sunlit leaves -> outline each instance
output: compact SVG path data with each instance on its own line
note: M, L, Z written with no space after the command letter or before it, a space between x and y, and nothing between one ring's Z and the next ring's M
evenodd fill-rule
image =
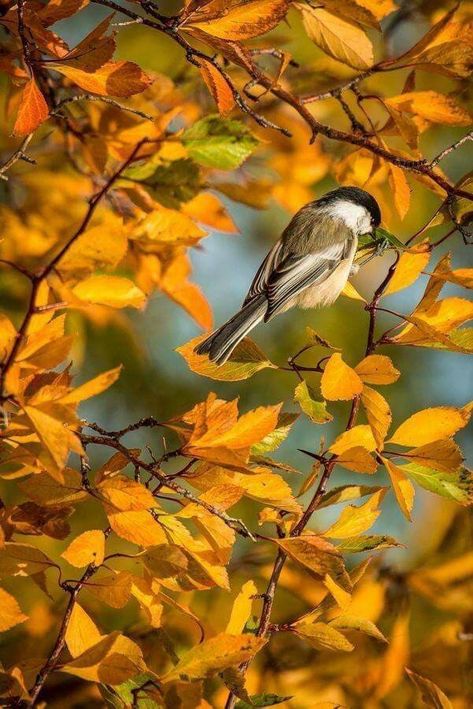
M309 5L296 3L296 6L302 14L304 25L308 35L321 49L334 58L356 69L366 69L371 66L374 60L372 44L365 32L355 23L350 22L321 8L314 8Z
M363 382L369 384L381 385L394 383L400 377L400 372L394 366L391 359L384 355L368 355L355 367L355 371Z
M99 640L93 645L86 649L74 659L63 666L61 670L90 681L101 682L112 685L117 685L132 677L145 669L142 653L138 645L128 638L117 632L113 632Z
M341 651L348 652L352 651L354 647L341 632L327 624L319 622L313 623L305 623L297 624L294 628L295 633L304 638L309 644L317 649L328 649L334 651Z
M295 562L300 564L309 571L315 575L323 578L327 574L336 579L340 577L346 581L345 575L346 573L342 557L338 549L321 537L307 534L299 537L276 540L275 541Z
M403 470L392 462L387 459L383 459L383 461L390 477L394 493L400 508L403 513L408 520L411 521L411 514L414 501L415 489Z
M421 244L408 251L402 252L393 277L390 281L384 293L386 295L392 294L409 286L416 281L422 272L426 270L430 257L430 253L426 244Z
M254 582L250 580L243 585L233 604L231 614L225 632L231 635L236 635L244 631L245 626L251 615L254 597L257 592Z
M217 380L228 381L236 381L248 378L262 369L274 366L266 356L252 340L246 338L238 344L227 362L220 366L210 361L207 355L199 355L194 350L207 336L199 336L176 349L185 359L190 369L198 374Z
M344 508L338 520L328 529L324 532L324 536L337 539L344 539L364 533L372 526L379 516L381 512L379 506L383 499L386 491L383 489L373 494L365 503L357 507L351 505Z
M80 604L76 603L73 607L69 623L66 630L65 637L66 644L69 651L73 657L77 657L101 640L102 636L94 622Z
M230 119L226 119L215 116L209 116L197 122L183 134L182 139L191 157L197 162L205 166L226 170L234 169L238 167L248 158L258 145L258 141L243 123Z
M205 59L201 59L199 65L202 77L214 99L221 115L225 116L234 108L235 101L232 89L228 81L212 62Z

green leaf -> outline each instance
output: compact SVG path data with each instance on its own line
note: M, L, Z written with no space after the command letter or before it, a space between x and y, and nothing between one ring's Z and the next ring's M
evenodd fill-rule
M235 706L235 709L252 709L252 707L264 707L277 705L289 700L292 699L292 696L281 696L274 694L269 693L254 695L251 698L251 705L239 700Z
M410 463L405 465L399 466L401 470L420 486L429 491L446 498L457 502L461 504L470 504L473 500L473 472L464 467L457 472L448 472L440 471L414 463Z
M381 227L377 227L375 231L375 240L385 240L395 248L404 251L407 247L396 237L385 229Z
M317 401L312 398L312 392L305 381L301 381L297 386L295 390L294 400L298 402L303 412L315 423L322 424L332 421L334 417L326 410L326 401Z
M124 173L124 177L139 183L144 186L153 198L165 207L176 209L183 203L191 200L202 189L202 184L199 167L192 159L183 158L170 162L156 165L151 161L131 167Z
M359 536L344 539L340 544L337 544L337 550L342 553L357 553L372 550L377 550L385 548L402 546L397 540L392 537L384 535L361 535Z
M203 166L227 170L236 169L248 158L258 145L258 141L244 124L239 121L222 118L216 115L212 115L202 119L197 122L183 134L182 140L188 151L190 157Z
M298 419L298 414L286 413L282 412L279 416L277 425L275 429L258 443L252 446L251 451L252 455L263 455L266 453L276 450L283 442L287 437L293 424Z
M344 485L332 489L323 495L318 505L318 509L367 496L375 493L383 489L382 486L350 485Z
M154 676L148 673L143 673L119 685L115 685L112 690L104 685L99 685L100 691L109 704L117 709L123 709L124 706L132 706L136 696L138 699L135 706L139 709L156 709L156 702L151 697L147 696L144 691L136 693L139 688L144 686L148 682L152 682L155 680Z

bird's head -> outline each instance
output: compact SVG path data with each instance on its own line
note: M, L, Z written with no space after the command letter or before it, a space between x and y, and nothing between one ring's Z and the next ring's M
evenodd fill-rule
M366 191L360 188L351 186L344 186L333 190L325 195L318 201L319 205L327 209L331 216L344 222L347 227L351 229L356 236L364 234L372 234L381 221L381 213L380 208L375 198Z

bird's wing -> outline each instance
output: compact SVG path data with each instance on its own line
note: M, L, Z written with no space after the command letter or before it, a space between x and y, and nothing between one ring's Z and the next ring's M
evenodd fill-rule
M308 287L324 281L331 275L343 259L347 257L352 243L349 239L326 247L316 252L303 256L289 254L274 268L268 277L265 292L268 299L268 308L265 318L265 322L282 309L296 296Z
M265 258L258 270L255 276L243 303L243 307L245 305L257 295L265 292L267 287L268 281L271 275L281 260L282 242L278 241L274 245Z

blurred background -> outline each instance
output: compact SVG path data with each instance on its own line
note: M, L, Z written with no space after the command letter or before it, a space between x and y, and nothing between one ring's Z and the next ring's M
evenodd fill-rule
M129 313L127 327L107 325L105 330L73 314L69 327L84 332L85 338L73 354L79 382L123 362L125 366L121 378L109 392L84 404L82 415L110 430L121 428L145 415L163 420L186 411L213 391L226 400L239 397L240 412L262 405L285 401L285 410L298 411L293 401L296 374L268 369L243 382L215 382L192 373L175 349L201 332L189 315L162 294L154 293L144 311ZM296 210L305 202L318 197L338 184L328 173L325 160L340 161L343 153L339 145L323 142L323 149L308 145L308 134L290 112L280 117L297 137L296 143L282 148L283 158L273 159L272 146L285 141L271 132L257 133L265 141L257 156L241 169L247 178L266 176L275 186L266 208L257 209L224 199L239 233L211 232L191 254L194 282L200 286L211 305L218 325L237 310L262 259ZM419 409L445 404L462 406L473 396L473 363L465 355L422 348L384 347L380 352L391 356L402 377L384 392L393 410L393 427ZM342 296L333 308L318 312L290 311L252 333L255 340L272 361L283 365L306 341L305 326L313 327L320 335L343 350L345 361L354 366L365 354L368 316L360 302ZM415 567L439 541L456 513L452 503L417 488L412 525L403 518L391 493L383 502L383 513L372 531L395 536L405 547L384 552L382 564L398 572ZM118 56L138 62L145 69L172 77L184 93L196 91L183 55L167 38L137 25L120 29ZM342 403L328 406L334 417L333 423L318 427L302 415L275 456L307 475L311 469L311 460L297 449L318 450L322 436L329 441L344 428L350 406ZM290 13L288 23L271 34L271 43L281 43L304 68L300 81L303 91L318 91L319 85L308 85L309 75L323 87L330 76L331 63L302 32L298 17ZM440 203L436 196L412 180L411 209L401 223L389 209L389 187L382 186L386 193L385 225L403 242L429 220ZM393 26L388 35L388 51L393 56L410 47L426 30L428 25L422 13L415 12ZM74 46L108 11L104 8L89 6L71 21L60 22L54 29ZM393 256L389 254L371 261L352 281L367 300L383 279ZM429 158L461 136L465 129L432 127L421 138L421 150ZM424 291L428 276L422 276L412 287L386 299L386 306L402 312L410 313ZM473 155L471 141L444 160L443 169L453 181L470 171ZM430 269L449 248L453 250L453 267L473 266L473 251L456 235L435 251ZM328 123L348 127L334 100L317 103L317 116ZM387 484L381 472L373 479L337 468L331 480L335 485L348 482ZM418 72L417 87L449 91L456 85L450 79ZM401 91L407 72L402 71L384 76L375 87L390 95ZM161 450L161 434L146 430L129 437L129 443ZM108 609L100 618L111 629L134 621L130 611L115 613ZM256 526L256 503L241 502L234 513ZM312 527L323 529L340 513L338 508L318 512ZM38 608L31 624L31 643L48 621L44 609ZM471 432L463 431L458 439L471 463L473 442ZM239 555L247 561L245 545L238 543L231 565L238 571ZM377 322L381 333L396 322L389 315L380 314ZM212 591L196 604L226 604ZM56 553L65 545L48 538L43 545ZM460 86L463 103L471 99L471 86ZM314 364L323 354L305 354L304 364ZM71 521L74 532L86 527L77 515ZM296 491L304 479L290 476L287 480ZM454 285L446 284L443 294L461 293ZM93 450L93 465L103 462L100 450ZM440 237L447 229L441 225L428 233ZM172 13L174 5L163 2L162 11ZM5 491L7 503L12 500L10 488ZM211 101L203 92L202 101Z

